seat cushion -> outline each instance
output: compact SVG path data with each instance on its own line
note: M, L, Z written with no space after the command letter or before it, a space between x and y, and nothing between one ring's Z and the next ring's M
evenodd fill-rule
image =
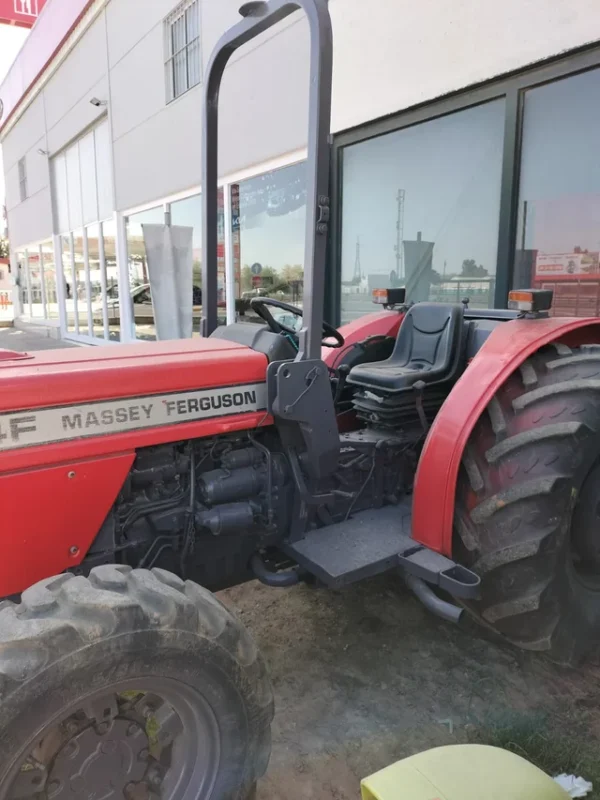
M451 379L459 367L463 329L463 306L456 304L430 303L419 303L410 308L402 321L392 355L384 361L359 364L351 370L347 382L361 387L393 393L411 388L417 381L433 384Z

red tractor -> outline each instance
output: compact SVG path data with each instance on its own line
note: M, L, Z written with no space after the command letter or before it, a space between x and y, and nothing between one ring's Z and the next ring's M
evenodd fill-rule
M3 351L0 355L0 486L4 532L0 574L0 718L0 800L95 798L214 800L247 797L269 761L272 695L264 663L242 626L210 592L253 578L278 588L301 582L336 588L391 569L399 573L428 609L456 621L464 608L509 641L567 664L575 662L597 643L600 631L600 323L594 320L549 318L550 293L512 292L509 310L470 310L465 304L407 303L402 289L379 293L382 310L336 330L322 320L328 219L328 145L332 52L327 0L272 0L245 4L241 21L220 40L206 71L203 152L203 337L188 341L60 351L33 356ZM312 36L305 285L302 310L262 296L251 301L263 322L217 326L217 101L221 76L233 51L298 8L306 10ZM300 332L274 318L273 305L303 319Z

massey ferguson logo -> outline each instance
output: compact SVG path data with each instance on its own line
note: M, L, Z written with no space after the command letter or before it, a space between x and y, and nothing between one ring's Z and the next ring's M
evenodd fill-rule
M217 389L94 403L77 406L41 409L18 413L0 414L0 451L95 436L117 433L262 410L266 409L266 387L264 383Z

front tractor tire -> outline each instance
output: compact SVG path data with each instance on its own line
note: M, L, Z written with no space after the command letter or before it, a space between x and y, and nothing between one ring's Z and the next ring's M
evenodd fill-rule
M265 772L270 752L270 724L274 710L271 689L264 665L248 632L211 593L162 570L133 570L124 566L105 565L95 568L87 579L66 574L40 582L23 593L20 606L7 601L0 605L0 800L9 800L119 797L128 800L244 800L252 795L256 780Z
M476 425L465 451L457 488L455 520L455 557L482 577L481 598L466 607L484 624L523 649L545 652L555 663L577 665L600 641L600 345L586 345L574 351L560 343L541 350L523 364L499 390Z

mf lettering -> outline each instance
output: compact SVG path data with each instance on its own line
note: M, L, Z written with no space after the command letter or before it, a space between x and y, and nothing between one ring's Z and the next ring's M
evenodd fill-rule
M21 436L28 433L36 432L37 428L35 415L24 415L22 416L12 417L7 420L0 423L0 442L10 438L11 441L18 442Z

